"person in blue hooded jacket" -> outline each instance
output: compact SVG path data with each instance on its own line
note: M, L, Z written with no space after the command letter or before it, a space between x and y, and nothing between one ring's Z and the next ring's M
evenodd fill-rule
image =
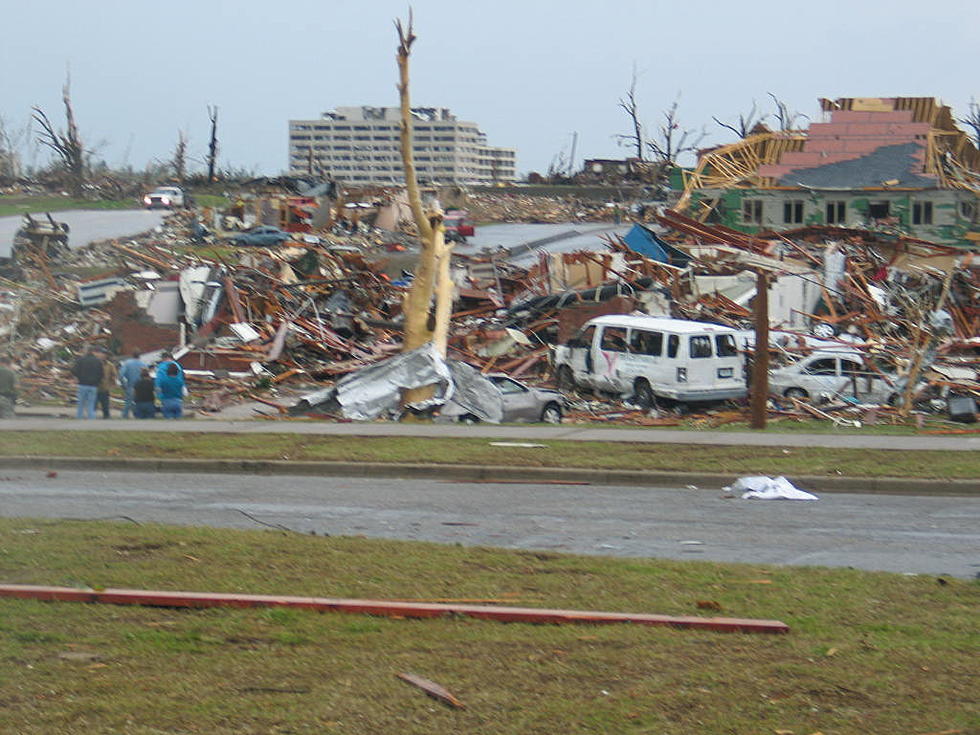
M161 401L161 408L164 418L180 419L182 415L183 398L185 389L185 381L182 372L176 363L171 363L166 368L165 375L157 377L156 382L157 393Z

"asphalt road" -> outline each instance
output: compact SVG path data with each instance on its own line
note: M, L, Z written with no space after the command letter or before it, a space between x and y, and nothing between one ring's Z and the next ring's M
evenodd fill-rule
M980 573L980 499L964 498L829 494L816 501L747 501L723 498L718 490L666 489L580 485L482 484L388 479L272 477L249 475L200 475L64 471L49 479L42 470L3 470L0 479L0 516L93 519L125 516L141 522L261 529L264 524L279 524L304 533L376 537L619 556L796 565L847 566L871 570L973 577Z
M67 222L70 228L69 246L73 248L81 247L95 241L130 236L144 232L157 226L161 223L165 213L161 211L137 210L70 210L51 213L56 221ZM9 257L14 236L22 223L22 216L0 217L0 257ZM44 214L35 214L34 217L44 218Z

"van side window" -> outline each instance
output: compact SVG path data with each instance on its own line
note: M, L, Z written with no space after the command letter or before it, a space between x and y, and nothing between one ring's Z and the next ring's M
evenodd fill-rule
M616 327L604 327L601 339L601 348L604 351L621 352L627 352L626 331L624 328Z
M672 334L668 336L667 356L670 358L676 358L677 356L680 341L678 335Z
M721 334L715 336L716 348L716 353L718 357L732 357L737 356L738 352L734 335L728 334Z
M828 375L833 376L837 374L836 369L836 358L824 358L813 361L805 368L805 372L812 375Z
M639 354L654 356L661 356L663 348L663 334L659 332L651 332L639 330L633 330L630 346L632 352Z
M712 346L710 336L702 335L690 337L689 352L691 358L699 358L712 357Z

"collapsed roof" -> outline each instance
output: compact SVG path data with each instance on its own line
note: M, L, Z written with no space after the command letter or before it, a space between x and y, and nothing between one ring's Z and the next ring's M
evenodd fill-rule
M753 134L738 142L703 151L693 172L687 172L679 209L685 208L694 190L715 188L922 189L963 189L980 193L980 153L968 135L957 126L949 108L934 98L844 98L820 101L822 110L830 116L828 121L812 123L807 131L767 131Z

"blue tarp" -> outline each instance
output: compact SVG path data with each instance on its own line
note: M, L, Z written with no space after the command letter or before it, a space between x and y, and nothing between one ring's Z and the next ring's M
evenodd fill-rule
M638 253L654 260L676 266L683 266L690 262L691 256L672 246L658 237L655 232L640 224L635 224L632 228L623 238L624 242L633 250Z

